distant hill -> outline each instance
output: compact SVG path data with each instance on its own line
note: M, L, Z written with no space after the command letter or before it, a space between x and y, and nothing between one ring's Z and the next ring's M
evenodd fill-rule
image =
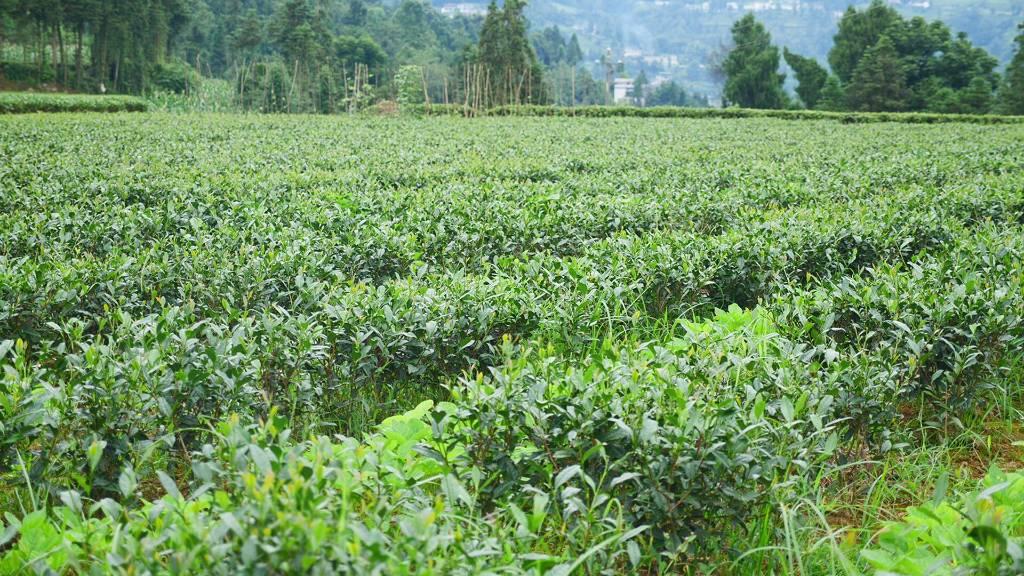
M770 31L776 43L825 62L839 18L851 3L844 0L531 0L528 11L533 30L556 24L567 34L576 32L589 59L596 59L606 48L611 48L615 58L625 60L627 71L633 74L644 68L648 76L662 74L687 82L693 88L711 93L718 90L706 67L714 53L728 41L731 24L748 11L754 12ZM1009 60L1017 23L1024 20L1024 0L889 0L905 17L920 16L930 20L941 19L955 31L965 31L973 42L983 47L1005 63ZM434 0L434 5L452 10L486 8L486 0ZM868 2L853 2L856 7L866 6Z

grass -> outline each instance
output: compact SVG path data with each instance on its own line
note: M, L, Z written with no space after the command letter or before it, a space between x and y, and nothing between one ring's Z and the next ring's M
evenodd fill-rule
M866 452L847 454L845 460L811 480L783 490L775 505L785 524L783 544L748 551L740 560L717 567L716 571L733 574L758 574L773 566L774 573L795 575L826 574L860 575L874 573L859 556L860 552L874 545L886 523L901 520L909 508L971 492L994 465L1007 472L1024 468L1024 399L1021 395L1020 370L1014 370L1003 383L1005 390L1014 389L1013 394L993 395L991 407L970 412L958 424L959 430L953 433L920 419L905 422L907 437L918 440L912 445L879 457Z

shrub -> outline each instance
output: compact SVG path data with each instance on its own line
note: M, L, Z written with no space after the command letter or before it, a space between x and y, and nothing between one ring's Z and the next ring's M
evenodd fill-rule
M147 107L145 101L139 98L124 96L109 96L31 93L0 93L0 114L11 114L41 112L138 112L145 111Z

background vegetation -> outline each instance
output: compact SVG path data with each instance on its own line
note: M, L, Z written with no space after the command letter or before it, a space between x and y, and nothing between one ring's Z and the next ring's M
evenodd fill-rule
M629 69L609 50L581 43L575 26L565 33L557 25L531 30L526 17L526 3L519 0L489 4L485 15L444 15L420 0L403 0L397 3L362 0L203 0L196 2L173 0L98 2L91 0L6 0L0 4L0 77L6 87L147 95L161 108L193 104L196 109L331 113L360 111L383 101L427 106L460 104L476 113L494 106L552 104L564 106L623 104L643 106L708 106L708 97L663 76L648 79L646 64ZM1020 114L1023 33L1007 36L1003 53L1011 56L1005 71L996 57L941 21L905 17L881 0L863 8L849 7L839 20L826 67L813 57L776 47L766 27L750 13L733 23L731 43L701 57L699 64L722 84L722 104L754 108L801 108L841 111ZM614 84L624 77L634 82L626 94L615 93ZM786 69L796 84L786 88Z

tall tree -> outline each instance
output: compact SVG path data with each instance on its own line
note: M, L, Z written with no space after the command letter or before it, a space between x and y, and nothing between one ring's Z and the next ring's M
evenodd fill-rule
M899 14L882 0L874 0L865 11L859 11L850 6L838 23L838 31L834 38L834 44L828 55L828 60L833 72L838 76L841 82L845 83L851 80L858 63L867 50L876 44L883 34L901 20Z
M648 83L647 77L644 71L642 69L634 80L633 97L635 106L644 106L646 101L646 95Z
M244 14L238 27L231 33L230 38L231 47L236 54L243 58L252 58L264 40L263 31L263 24L261 19L255 10L251 9Z
M546 66L553 66L562 62L566 59L567 51L566 42L561 32L557 26L552 26L544 29L538 34L534 38L533 44L538 60Z
M794 71L798 85L795 90L806 108L811 109L815 108L820 98L820 94L828 78L828 72L815 59L798 55L785 48L784 53L785 60L789 66Z
M478 49L478 61L486 71L489 103L498 105L528 101L535 102L543 99L543 73L527 36L527 23L524 13L526 0L505 0L503 8L498 8L496 2L491 0L481 31Z
M829 75L821 91L816 107L817 110L832 111L843 111L847 109L846 102L846 96L842 86L838 78L834 75Z
M566 58L567 63L574 67L583 61L583 53L581 49L577 35L573 33L568 43Z
M1007 114L1024 115L1024 21L1017 27L1020 33L1015 39L1016 48L1015 53L1006 70L1005 78L1000 89L999 102L1000 111Z
M275 13L271 27L271 32L274 43L281 52L289 65L298 62L304 62L312 59L317 48L315 31L313 25L313 12L307 0L286 0Z
M343 24L354 27L362 27L366 25L368 17L368 9L364 0L350 0L347 11L343 18Z
M882 36L876 45L870 48L859 61L847 90L847 97L850 107L855 110L876 112L885 111L900 111L906 108L908 93L906 85L906 70L893 43L888 36Z
M959 91L958 97L959 111L963 113L976 114L987 114L992 110L993 96L992 87L988 80L980 76L976 76L968 85Z
M683 88L674 81L660 83L652 92L647 101L648 106L687 106L691 104L690 99Z
M974 45L963 32L954 37L946 23L916 17L906 20L881 0L875 0L864 10L849 9L841 19L829 60L833 70L846 85L847 93L861 105L861 95L870 96L862 86L854 86L856 72L872 47L876 46L882 37L888 37L899 60L904 95L890 103L899 103L900 109L910 111L922 110L952 112L976 111L986 98L981 94L983 83L974 79L981 77L989 87L989 100L998 86L997 60L983 49ZM871 106L877 106L881 98L873 97ZM970 94L963 93L970 88Z
M733 25L732 30L733 49L726 58L723 67L726 75L725 98L731 103L750 108L784 108L788 101L783 90L784 74L778 73L780 58L778 48L772 45L770 35L761 23L756 20L752 14L747 14Z

